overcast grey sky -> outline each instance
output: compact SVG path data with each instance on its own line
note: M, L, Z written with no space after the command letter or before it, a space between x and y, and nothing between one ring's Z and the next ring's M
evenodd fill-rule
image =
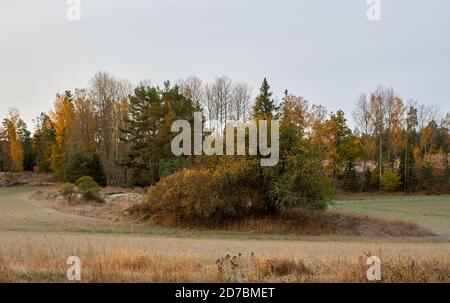
M143 79L150 79L156 84L186 76L196 75L206 82L217 76L226 75L234 80L248 82L256 91L264 76L268 78L276 96L281 96L284 89L326 106L331 110L342 109L349 114L358 95L362 92L370 92L379 84L393 86L404 99L414 98L423 103L440 106L444 112L450 111L450 0L382 0L382 21L368 21L366 15L368 6L365 0L132 0L81 0L81 21L69 22L66 17L66 0L0 0L0 116L5 117L8 107L16 106L28 123L41 112L51 108L56 92L85 86L96 71L105 70L135 83Z

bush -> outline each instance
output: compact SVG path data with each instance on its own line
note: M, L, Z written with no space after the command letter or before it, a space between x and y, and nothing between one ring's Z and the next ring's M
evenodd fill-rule
M77 193L75 184L71 183L65 183L60 189L59 191L67 202L70 203L75 199Z
M334 189L333 185L324 173L320 162L309 147L304 147L297 155L289 159L286 171L278 181L276 181L271 192L273 201L276 201L278 208L300 208L310 215L315 215L322 214L328 207L332 200Z
M65 181L74 183L79 179L84 176L91 176L95 182L101 186L106 186L106 178L100 161L97 155L92 156L85 154L81 153L77 153L71 157L68 163L65 167L64 172L64 179Z
M196 170L185 170L181 171L162 179L157 185L150 187L147 198L146 204L148 212L152 215L163 215L173 216L178 219L185 220L210 219L215 217L217 209L221 206L222 202L217 191L217 187L213 179L213 176L209 170L202 169Z
M400 180L401 178L395 171L391 170L387 170L383 173L382 178L382 186L383 190L390 192L393 192L397 190L401 184Z
M202 168L195 169L185 169L162 179L159 183L150 187L145 205L138 210L142 213L148 213L152 216L163 216L173 217L178 220L199 222L209 220L218 220L228 218L237 218L249 213L252 209L253 198L258 196L257 192L242 185L238 185L240 178L238 173L233 174L230 170L219 172L218 170Z
M76 183L79 192L85 200L93 200L99 202L103 202L103 201L100 194L100 189L98 185L91 176L84 176L79 179Z
M231 157L211 159L206 161L207 165L180 171L164 178L149 189L146 203L132 209L132 213L142 215L149 215L154 219L170 217L180 221L203 223L225 219L239 219L253 215L271 215L283 208L302 208L309 214L320 214L327 209L333 195L333 187L323 172L320 161L311 156L311 151L304 150L279 167L261 167L258 157Z

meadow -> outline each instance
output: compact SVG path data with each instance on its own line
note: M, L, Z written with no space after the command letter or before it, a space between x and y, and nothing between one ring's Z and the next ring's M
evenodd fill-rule
M365 260L368 255L378 255L383 261L383 282L412 281L419 282L450 281L450 233L448 216L450 212L450 200L449 196L379 197L353 197L336 201L333 207L336 210L411 221L431 229L436 235L423 237L374 237L329 235L325 236L273 235L232 231L200 231L189 229L166 228L121 222L117 223L65 213L44 207L41 203L30 198L33 188L17 187L0 189L0 281L53 281L66 282L67 256L79 256L82 261L82 282L137 282L215 281L340 282L365 282Z
M450 241L450 196L446 195L413 195L409 196L405 195L360 196L345 197L335 201L332 209L342 211L369 215L385 219L410 221L418 224L423 227L431 229L435 233L445 239Z

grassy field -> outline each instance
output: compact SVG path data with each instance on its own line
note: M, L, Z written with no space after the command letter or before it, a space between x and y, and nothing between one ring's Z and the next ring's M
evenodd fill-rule
M438 236L419 238L379 238L324 236L310 237L302 236L252 235L235 232L211 232L158 228L135 224L116 223L63 213L43 207L40 203L29 198L33 188L0 188L0 269L5 273L0 281L64 281L65 258L74 254L91 265L87 281L225 281L236 276L234 272L219 279L220 267L216 261L227 256L242 256L242 266L246 268L247 281L258 281L256 269L260 270L265 262L274 262L293 269L281 278L270 274L262 280L287 281L359 281L361 277L361 258L369 254L380 256L387 262L394 262L391 268L402 268L401 272L413 273L411 277L393 278L389 280L447 280L449 272L448 261L450 254L450 235L449 220L450 206L449 197L410 197L354 198L336 201L334 208L342 211L369 214L386 218L408 220L419 223L433 230ZM420 277L418 272L439 272L439 277ZM410 269L410 265L419 264L424 267ZM257 263L251 256L253 252L258 258ZM105 271L105 267L112 267L115 271ZM310 276L310 270L321 274ZM415 264L410 257L419 262ZM353 272L356 279L351 279ZM99 274L98 267L103 268ZM152 275L146 271L154 271ZM120 271L127 274L121 276Z
M354 197L336 201L333 207L336 210L369 215L386 219L395 219L413 222L429 229L446 239L450 239L450 196L446 195L440 196L400 196Z

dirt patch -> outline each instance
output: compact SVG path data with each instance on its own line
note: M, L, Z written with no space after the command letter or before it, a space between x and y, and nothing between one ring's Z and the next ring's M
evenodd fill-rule
M69 204L60 194L57 186L47 188L38 190L31 194L31 198L39 201L46 207L55 209L62 212L69 213L92 218L108 220L116 222L121 222L126 221L126 216L124 216L129 208L137 203L141 203L143 199L143 195L136 193L132 193L130 189L120 193L117 188L109 188L102 190L102 195L104 198L104 203L100 203L78 200Z

